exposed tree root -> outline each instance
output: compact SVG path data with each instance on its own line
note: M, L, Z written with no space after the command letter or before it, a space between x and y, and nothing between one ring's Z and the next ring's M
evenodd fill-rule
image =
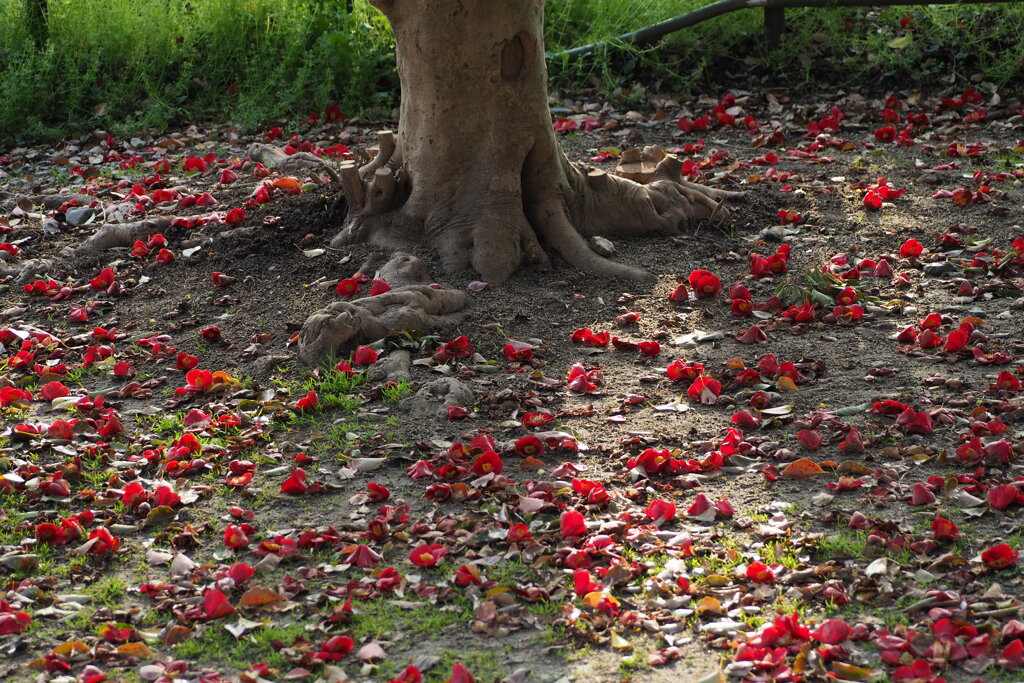
M585 237L677 233L688 224L703 220L722 222L730 216L723 200L740 194L688 182L680 177L681 161L656 147L626 151L616 175L567 160L555 144L541 146L523 157L519 181L506 190L465 176L457 185L453 197L437 201L424 216L410 205L414 182L409 171L397 163L392 132L382 131L379 156L360 169L350 162L341 167L342 190L350 210L344 226L331 242L335 247L360 241L385 246L408 246L424 241L434 245L448 270L458 270L470 266L489 282L504 282L521 263L546 263L542 242L577 269L603 276L650 282L654 278L648 272L611 261L593 251Z
M37 278L42 278L54 268L54 263L48 259L31 259L19 262L7 267L0 265L0 277L13 277L13 281L20 286L26 284Z
M69 258L102 251L113 248L126 247L132 246L135 241L144 239L151 235L169 230L172 219L164 216L136 222L128 223L106 224L84 242L75 247L68 247L61 251L62 257Z
M461 312L468 302L465 292L453 290L435 289L425 284L428 273L422 262L407 254L399 253L377 272L377 276L386 278L394 289L381 295L334 303L312 314L304 324L299 336L299 357L305 364L314 365L349 342L372 342L383 338L395 330L418 332L455 327L462 319Z

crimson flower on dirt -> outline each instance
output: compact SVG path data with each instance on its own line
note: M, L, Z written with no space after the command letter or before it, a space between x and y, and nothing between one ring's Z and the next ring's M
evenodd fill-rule
M16 611L5 602L0 601L0 636L23 633L28 628L32 621L32 617L27 612L21 611Z
M906 259L913 260L919 257L923 254L924 248L922 244L914 238L910 238L901 245L899 253L900 257Z
M211 325L200 330L200 335L207 341L213 343L219 342L221 340L222 336L220 329L216 325Z
M207 164L202 158L196 157L187 157L183 163L183 170L187 173L195 172L199 173L206 172Z
M365 345L359 345L353 352L352 359L352 363L358 366L367 366L373 364L378 360L380 353L377 351Z
M570 338L572 342L579 343L583 343L585 346L599 348L608 346L610 342L610 332L602 332L596 333L587 328L582 328L574 331Z
M316 408L319 404L319 398L316 392L310 389L303 398L298 400L296 404L295 409L300 412L304 412Z
M717 296L721 290L722 285L719 278L707 270L693 270L688 277L688 283L698 298L707 298Z
M568 510L561 513L560 520L560 534L564 537L568 537L581 536L587 533L586 523L584 517L580 512L573 510Z
M282 484L280 489L282 493L293 495L301 495L307 492L308 486L306 483L307 473L301 468L296 468L291 473L287 479Z
M58 381L52 381L40 387L39 394L43 399L52 401L53 399L63 397L70 394L70 389L62 383ZM0 400L3 400L3 394L0 390ZM27 396L30 400L31 395Z
M936 516L931 523L931 530L936 541L952 541L961 536L959 529L953 522L940 516Z
M603 377L600 369L588 369L581 363L575 363L568 372L566 379L570 392L590 394L588 393L594 393L603 382Z
M117 552L120 546L121 540L119 537L113 536L109 530L105 527L100 527L89 533L88 554L93 555L111 555Z
M238 180L238 175L234 170L228 169L224 169L221 174L220 181L223 184L229 184L234 182Z
M156 257L156 261L161 264L165 265L174 262L175 258L174 254L171 250L164 248L165 249L160 249Z
M445 363L453 359L469 357L475 352L475 347L464 334L446 343L437 349L433 355L433 360L441 363Z
M981 555L982 562L989 568L998 570L1010 567L1017 563L1019 554L1017 550L1005 543L999 543L983 550Z
M995 382L992 386L993 389L1015 393L1021 391L1022 385L1021 381L1008 371L1001 371L997 377Z
M178 370L187 371L197 367L199 363L199 359L196 357L183 352L178 352L176 359L176 367Z
M844 621L840 619L830 619L819 625L818 629L811 633L811 637L820 642L826 645L837 645L848 639L854 630Z
M763 583L765 584L774 582L776 575L774 571L767 565L760 561L754 561L747 566L746 573L746 577L750 580L756 583Z
M106 290L114 284L116 276L112 268L106 267L95 277L90 281L90 285L93 290L101 291Z
M454 405L446 407L448 419L451 420L460 419L468 417L469 411L465 407Z
M533 538L528 526L523 523L511 524L505 541L510 544L523 544L531 542Z
M503 470L504 464L500 457L496 452L488 450L476 457L472 465L473 472L478 476L483 476L487 474L500 474Z
M840 291L835 297L836 303L840 306L851 306L857 302L857 292L852 287L848 286Z
M245 210L241 208L234 208L227 212L226 216L224 218L224 223L229 226L233 226L236 225L244 220L246 216Z
M544 444L536 435L528 435L517 439L514 445L514 449L517 454L523 457L533 457L538 458L542 456L544 452Z
M673 381L693 381L703 375L705 368L702 364L694 362L675 359L666 369L666 376Z
M656 341L643 341L638 343L637 347L643 357L651 357L659 355L661 350L660 344Z
M532 359L534 354L533 349L533 345L514 340L508 340L503 349L503 354L506 359L511 362L526 362Z
M645 514L656 524L662 524L674 520L676 516L676 505L672 502L660 499L656 499L649 504L645 510Z
M339 661L351 652L354 647L355 643L351 637L343 635L335 635L330 638L320 646L320 651L313 655L316 660L328 662L335 662Z
M669 300L677 302L685 302L689 300L690 294L685 284L679 283L675 288L668 296Z
M649 448L642 452L631 467L637 467L641 468L649 475L656 474L673 467L674 462L668 449L658 450Z
M573 576L573 591L578 596L582 596L597 591L603 590L604 586L595 582L588 570L582 568L574 569Z
M437 565L444 556L448 553L448 549L444 546L440 544L420 544L410 552L409 559L414 565L421 567L431 567Z
M246 524L239 525L233 524L228 524L223 535L223 542L225 547L229 549L236 550L247 548L250 543L248 534L252 532L252 528Z
M699 402L706 405L711 405L716 403L722 389L721 382L713 378L702 376L695 379L687 391L687 395L690 400Z

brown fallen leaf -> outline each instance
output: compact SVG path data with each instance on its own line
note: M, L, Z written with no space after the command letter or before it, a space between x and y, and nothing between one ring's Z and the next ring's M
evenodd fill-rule
M119 655L123 657L148 657L152 655L151 649L142 642L130 642L118 646L117 650Z
M264 587L254 587L247 590L242 596L239 602L240 606L253 607L263 606L284 601L286 598L282 595L274 591Z
M824 471L818 464L811 460L806 458L800 458L792 463L782 470L783 475L796 480L804 480L824 473Z

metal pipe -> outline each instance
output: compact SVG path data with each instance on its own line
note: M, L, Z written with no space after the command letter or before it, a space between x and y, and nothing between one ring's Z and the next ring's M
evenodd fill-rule
M745 9L756 8L796 8L807 7L811 8L904 6L977 4L1016 2L1021 0L933 0L929 1L885 0L721 0L688 13L617 37L616 42L643 44L653 42L668 34L725 14ZM560 59L565 60L591 53L601 47L609 45L611 41L601 41L595 43L548 55L548 59Z

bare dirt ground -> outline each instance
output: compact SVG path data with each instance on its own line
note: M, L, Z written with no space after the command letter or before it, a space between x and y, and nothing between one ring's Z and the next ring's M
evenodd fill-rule
M380 359L365 367L367 349L344 348L314 371L296 360L296 337L308 314L340 298L335 285L387 256L377 247L328 248L346 209L327 173L259 171L245 157L252 141L340 158L373 145L369 122L338 122L246 137L227 127L121 139L99 131L52 147L0 150L1 309L0 438L0 675L6 680L418 680L707 680L1012 681L1024 661L1019 525L1024 444L1024 190L1024 122L1020 103L972 90L872 98L831 93L809 103L777 93L683 102L651 95L642 111L560 102L555 115L570 155L611 171L622 148L655 143L684 157L689 178L746 192L723 225L694 225L676 237L615 242L616 259L659 275L653 287L603 280L559 266L525 269L501 286L477 282L471 273L443 273L431 253L418 253L443 286L470 292L471 305L457 330L397 333L371 344ZM82 249L100 225L153 220L121 247ZM456 388L447 406L430 394L439 380Z

